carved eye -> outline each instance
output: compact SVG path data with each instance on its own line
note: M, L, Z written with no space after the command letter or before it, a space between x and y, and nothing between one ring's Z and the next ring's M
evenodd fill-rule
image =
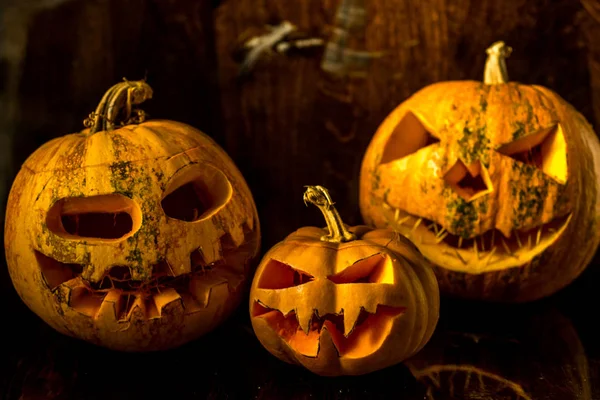
M434 144L439 143L440 140L432 135L425 127L421 121L411 112L407 112L400 122L395 128L386 143L380 164L385 164L400 159L416 152L421 149Z
M232 195L232 188L230 183L226 176L220 171L213 167L205 165L201 167L196 166L188 168L177 174L171 181L161 203L162 208L167 216L174 219L191 222L207 218L213 215L227 203Z
M518 139L514 141L501 146L496 150L502 154L508 156L520 162L536 167L561 184L565 184L567 180L568 174L566 150L566 143L562 129L560 125L556 125L542 130L538 132Z
M141 225L142 216L141 211L136 202L120 194L111 194L87 197L75 197L65 198L55 202L46 215L46 225L50 231L62 237L69 238L84 238L91 240L119 239L131 235L137 231Z
M446 183L460 196L467 201L472 201L484 195L493 191L493 187L487 169L483 166L479 160L474 162L468 166L464 164L461 160L458 160L446 173L443 178Z
M380 253L358 261L342 271L336 274L329 276L328 279L337 284L364 283L377 283L394 284L394 276L392 262L389 256Z
M308 273L295 269L289 265L273 259L271 259L265 266L263 273L262 273L258 282L257 287L263 289L283 289L298 286L313 281L314 277Z

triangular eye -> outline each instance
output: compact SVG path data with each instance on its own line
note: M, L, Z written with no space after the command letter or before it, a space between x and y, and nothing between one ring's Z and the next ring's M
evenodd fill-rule
M407 112L396 127L388 139L385 145L382 157L380 164L385 164L407 156L425 147L439 142L439 139L430 134L421 121L411 112Z
M509 143L501 146L496 150L502 154L508 156L520 162L536 167L555 180L562 184L566 183L568 175L566 148L566 143L561 125L557 125L542 130Z
M457 161L446 173L443 178L446 183L461 197L468 202L472 201L487 194L493 192L493 187L487 169L483 166L479 160L467 166L460 160Z
M267 264L266 264L257 284L257 287L263 289L283 289L298 286L314 280L313 276L305 272L298 270L287 264L273 259L270 259Z
M362 283L381 283L394 284L394 275L392 262L390 258L386 255L380 253L358 261L348 267L339 273L329 276L328 279L337 284Z

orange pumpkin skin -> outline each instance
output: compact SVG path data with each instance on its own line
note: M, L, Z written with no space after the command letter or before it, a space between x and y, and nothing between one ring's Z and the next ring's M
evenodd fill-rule
M39 148L24 163L13 184L8 200L5 229L5 248L9 272L17 292L28 307L59 332L116 350L129 351L147 351L173 348L196 338L216 327L240 304L249 275L252 261L259 254L260 230L253 198L242 176L230 158L212 139L194 128L178 122L156 120L90 133L89 129L52 140Z
M259 340L268 351L283 361L301 365L318 375L331 376L364 374L396 364L418 352L429 340L437 323L439 312L439 291L435 277L428 263L410 242L387 229L375 229L365 226L356 226L348 230L357 237L349 241L339 243L320 240L328 230L314 227L304 227L293 233L266 253L257 269L250 292L250 312L252 326Z
M454 81L434 84L424 88L399 105L380 125L365 153L360 174L360 207L365 222L379 227L392 226L413 241L425 257L434 263L442 294L466 298L510 302L532 301L552 294L572 282L588 265L600 242L600 230L597 225L600 212L600 144L594 132L582 115L557 94L544 87L508 82L489 84L472 81Z

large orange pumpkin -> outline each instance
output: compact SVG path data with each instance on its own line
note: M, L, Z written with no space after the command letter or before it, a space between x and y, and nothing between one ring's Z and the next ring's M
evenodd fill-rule
M52 140L35 151L25 162L13 183L6 212L5 247L10 275L17 292L26 304L47 323L60 332L117 350L136 351L164 349L180 345L205 333L221 323L240 302L250 271L250 262L258 254L260 233L256 209L252 196L241 174L226 153L206 135L189 126L173 121L144 121L143 113L132 108L152 95L152 89L143 81L125 82L112 86L88 121L89 129Z
M508 82L504 59L511 51L502 41L489 47L484 82L468 81L442 82L425 87L398 106L380 125L364 156L360 179L360 207L365 222L379 227L392 226L414 242L426 258L435 263L441 293L469 298L499 301L530 301L550 295L573 281L589 263L600 241L598 218L600 214L600 144L594 132L583 116L557 94L545 87Z
M293 233L266 253L255 274L250 295L250 310L252 326L259 340L270 353L287 362L299 364L320 375L356 375L368 373L400 362L419 351L429 340L437 323L439 312L439 289L430 265L410 242L388 229L375 229L365 226L347 228L341 220L325 188L318 186L308 186L305 195L305 200L319 207L326 218L328 229L305 227Z

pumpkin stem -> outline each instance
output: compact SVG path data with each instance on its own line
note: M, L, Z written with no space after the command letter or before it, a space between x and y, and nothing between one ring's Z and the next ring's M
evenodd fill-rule
M114 85L105 93L96 109L84 122L84 126L90 128L89 134L93 134L99 131L106 130L112 130L117 125L121 126L129 124L143 123L146 117L143 110L133 108L134 105L140 104L146 100L152 98L153 92L152 88L144 80L136 81L129 81L123 77L123 81Z
M310 203L318 207L323 214L325 218L329 232L329 234L321 237L321 240L334 243L339 243L351 241L356 239L356 235L348 231L332 201L327 189L321 186L306 186L306 190L304 194L304 200L305 204Z
M484 75L484 83L490 85L508 83L508 74L505 59L509 57L512 52L512 48L508 46L502 41L497 41L487 48L486 52L488 56L486 61Z

